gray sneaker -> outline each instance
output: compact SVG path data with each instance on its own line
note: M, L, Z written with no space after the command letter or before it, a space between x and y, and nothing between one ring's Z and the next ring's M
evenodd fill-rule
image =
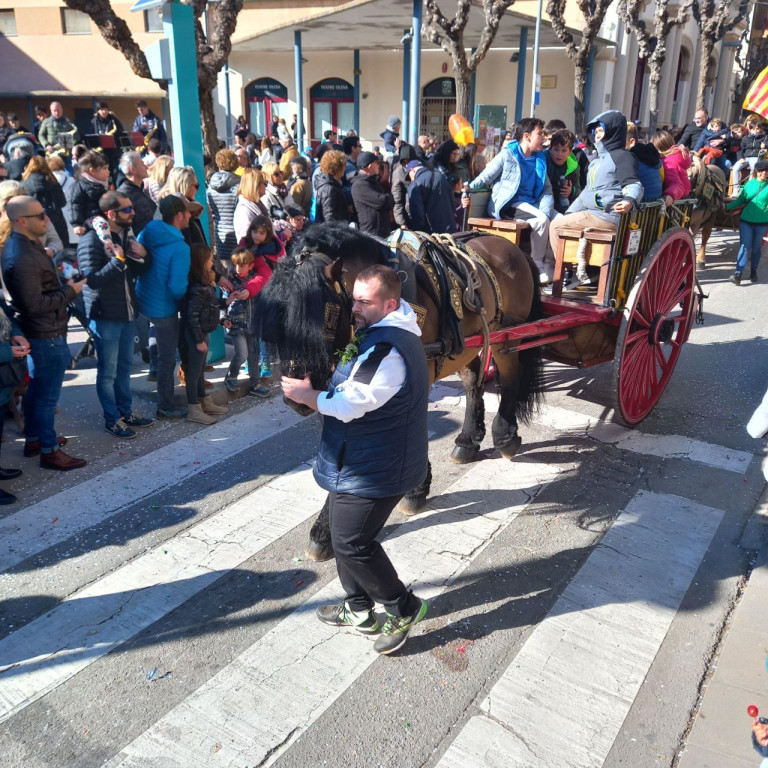
M379 631L379 624L372 609L366 611L356 612L351 609L345 601L338 604L321 606L316 609L316 616L321 622L338 627L350 627L364 634L373 634Z
M421 621L427 613L428 605L426 600L418 598L420 605L413 615L405 617L397 617L387 613L387 619L373 648L378 654L390 654L398 650L404 645L413 626Z
M119 439L132 439L136 437L136 432L125 423L124 419L120 418L114 424L105 424L105 430Z

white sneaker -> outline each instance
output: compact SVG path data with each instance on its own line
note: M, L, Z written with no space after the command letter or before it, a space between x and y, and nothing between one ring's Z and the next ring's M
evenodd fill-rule
M539 278L541 286L549 285L552 281L551 277L544 271L540 271Z

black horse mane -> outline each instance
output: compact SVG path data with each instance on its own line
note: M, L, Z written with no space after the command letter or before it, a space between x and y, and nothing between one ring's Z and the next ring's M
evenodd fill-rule
M270 280L260 294L257 308L257 325L261 330L261 337L284 362L299 361L306 371L310 371L322 378L330 372L336 350L324 333L325 310L327 304L343 305L341 297L333 290L323 272L327 260L316 257L324 256L333 260L340 258L345 261L356 260L363 265L386 264L387 249L384 243L339 223L322 223L311 226L296 246L297 259L289 257L278 263ZM351 311L341 306L340 311Z

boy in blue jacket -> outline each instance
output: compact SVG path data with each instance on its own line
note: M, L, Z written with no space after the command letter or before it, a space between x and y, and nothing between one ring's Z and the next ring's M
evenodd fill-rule
M157 378L158 402L157 415L158 419L173 419L186 417L187 409L174 407L174 376L179 335L179 324L178 311L180 302L186 294L190 267L190 249L181 232L189 226L191 214L185 199L176 195L169 195L161 199L159 206L162 220L151 221L141 232L138 239L148 252L150 259L150 268L138 278L136 289L141 311L156 327L158 363Z

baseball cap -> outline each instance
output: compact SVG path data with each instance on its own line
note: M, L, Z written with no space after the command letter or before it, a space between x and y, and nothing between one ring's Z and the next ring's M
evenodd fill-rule
M359 169L363 169L372 163L378 161L378 157L374 153L367 151L362 151L358 157L356 164Z
M406 172L409 173L414 169L417 168L422 167L422 163L418 160L412 160L407 164L406 168Z

